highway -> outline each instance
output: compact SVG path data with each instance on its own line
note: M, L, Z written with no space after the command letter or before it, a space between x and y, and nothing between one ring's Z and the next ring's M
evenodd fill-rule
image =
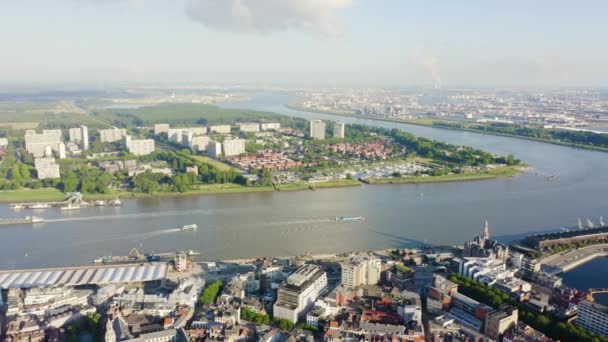
M546 272L555 275L566 272L598 257L604 257L608 256L608 244L600 244L596 245L590 246L579 249L562 252L548 257L541 261L541 269Z

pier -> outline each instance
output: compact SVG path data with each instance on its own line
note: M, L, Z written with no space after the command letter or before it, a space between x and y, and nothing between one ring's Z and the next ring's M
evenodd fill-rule
M569 271L592 260L599 257L608 257L608 244L599 244L597 245L590 246L583 248L563 252L544 258L541 262L541 270L550 274L557 275Z

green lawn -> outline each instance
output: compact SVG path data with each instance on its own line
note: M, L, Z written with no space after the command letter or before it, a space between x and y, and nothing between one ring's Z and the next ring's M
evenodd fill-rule
M518 175L525 171L524 167L509 167L507 166L486 171L474 173L457 174L438 176L428 176L424 177L422 176L412 177L392 178L370 179L369 184L410 184L423 183L446 182L468 181L477 180L511 177Z
M356 180L342 179L333 180L324 182L315 182L317 183L303 182L305 181L285 184L278 184L275 186L278 191L295 191L311 189L328 188L335 187L358 186L362 184Z
M111 121L115 120L124 121L128 124L133 124L132 119L139 118L144 124L148 125L158 123L181 124L192 124L201 119L205 119L209 124L220 123L232 123L238 121L242 121L262 119L277 119L280 115L273 113L242 109L228 109L206 104L196 104L188 103L186 104L162 104L154 106L148 106L137 108L106 109L99 112L100 116Z
M64 199L65 197L64 193L54 188L45 188L33 190L24 188L19 190L12 190L0 191L0 202L23 202L46 201L59 201Z
M191 155L191 157L204 163L213 165L213 166L222 171L227 171L233 169L232 167L222 162L212 158L205 156L195 155Z

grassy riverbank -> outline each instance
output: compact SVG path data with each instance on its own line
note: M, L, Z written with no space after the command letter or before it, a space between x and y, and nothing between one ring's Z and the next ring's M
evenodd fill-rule
M513 177L522 173L525 172L526 168L521 166L507 166L480 172L460 174L456 174L437 176L421 176L411 177L372 179L368 180L370 184L407 184L430 183L453 182L470 181L501 178Z
M471 132L492 135L508 137L553 144L556 145L565 146L595 151L608 152L608 148L603 147L569 142L557 140L532 137L528 136L488 131L464 127L447 126L434 124L437 122L450 122L431 119L399 119L375 117L345 112L322 110L313 110L301 107L295 104L288 104L287 107L291 109L303 111L311 113L316 113L339 116L344 116L365 119L399 123L429 127L450 130L454 130Z
M357 186L361 185L359 181L351 179L338 179L330 181L312 183L303 181L301 182L297 182L286 184L279 184L275 185L276 191L291 191L308 190L312 190L326 188L342 187Z

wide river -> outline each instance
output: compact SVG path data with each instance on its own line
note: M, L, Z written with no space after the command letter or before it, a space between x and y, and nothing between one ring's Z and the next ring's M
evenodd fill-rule
M425 137L478 148L504 155L511 153L536 169L516 178L457 183L406 185L366 185L359 187L285 193L231 194L207 196L148 198L125 201L122 208L86 208L76 212L42 211L33 213L48 220L43 225L0 226L0 269L40 267L89 263L93 257L110 254L125 256L133 246L145 252L160 252L188 249L199 250L205 259L217 259L293 255L307 253L330 253L414 245L423 242L438 244L460 244L479 232L485 217L489 219L492 234L506 238L530 232L557 229L561 226L575 226L578 217L591 217L595 222L600 215L608 216L608 154L510 138L394 123L309 113L288 109L284 105L292 98L282 95L256 94L249 100L224 106L265 110L306 118L316 118L397 128ZM32 215L30 211L16 213L3 204L0 208L0 217ZM200 225L197 232L174 232L171 228L192 223ZM335 216L365 216L365 222L335 222ZM556 180L549 182L544 177L558 174Z

